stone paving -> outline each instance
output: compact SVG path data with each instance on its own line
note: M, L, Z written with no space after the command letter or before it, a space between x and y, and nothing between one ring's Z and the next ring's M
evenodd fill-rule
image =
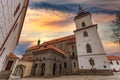
M115 75L113 76L64 76L52 78L28 78L14 79L10 79L13 80L120 80L120 75Z

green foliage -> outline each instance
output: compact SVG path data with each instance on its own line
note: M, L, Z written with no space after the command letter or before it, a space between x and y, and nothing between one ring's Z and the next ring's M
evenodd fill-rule
M113 25L112 23L112 29L113 33L112 38L114 43L118 43L120 46L120 14L118 14L117 13L116 18L113 22L112 20Z

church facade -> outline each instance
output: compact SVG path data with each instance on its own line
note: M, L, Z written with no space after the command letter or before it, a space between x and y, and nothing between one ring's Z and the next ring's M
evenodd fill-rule
M81 74L86 74L86 73L90 74L93 73L97 74L101 74L103 73L108 74L110 70L111 69L106 57L106 55L103 47L99 36L97 30L97 24L92 24L91 15L89 12L87 12L80 8L79 10L80 10L78 15L76 16L74 20L76 25L76 30L74 31L76 39L77 52L79 68ZM91 70L91 73L88 72Z
M36 76L47 77L51 77L63 75L75 75L73 74L87 75L91 74L92 75L112 75L112 71L106 57L106 55L99 37L97 30L97 24L93 25L91 19L91 15L89 12L85 12L84 10L80 8L80 10L79 14L75 17L76 28L75 32L74 30L75 35L72 35L60 38L45 42L41 44L39 39L38 44L27 49L25 55L24 53L23 57L21 61L23 61L18 65L22 65L23 66L22 62L24 62L24 61L33 63L31 64L33 65L28 67L27 68L28 64L26 65L24 64L24 69L21 66L22 73L19 75L18 73L17 76L25 77L24 74L24 70L29 68L31 67L31 69L29 69L29 73L28 74L26 70L25 72L29 75L26 76ZM16 74L17 72L17 66L15 72ZM19 67L20 69L20 66Z

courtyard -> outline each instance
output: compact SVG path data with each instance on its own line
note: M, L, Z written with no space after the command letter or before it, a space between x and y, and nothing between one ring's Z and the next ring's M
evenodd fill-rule
M80 76L76 75L68 76L63 76L51 78L39 78L41 77L33 78L35 77L29 78L23 78L9 79L12 80L120 80L120 75L118 74L113 75L115 76Z

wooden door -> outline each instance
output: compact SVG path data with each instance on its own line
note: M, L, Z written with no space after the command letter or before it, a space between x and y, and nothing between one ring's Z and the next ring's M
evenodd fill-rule
M14 61L8 61L7 65L5 69L6 70L10 70L12 66L13 62Z

